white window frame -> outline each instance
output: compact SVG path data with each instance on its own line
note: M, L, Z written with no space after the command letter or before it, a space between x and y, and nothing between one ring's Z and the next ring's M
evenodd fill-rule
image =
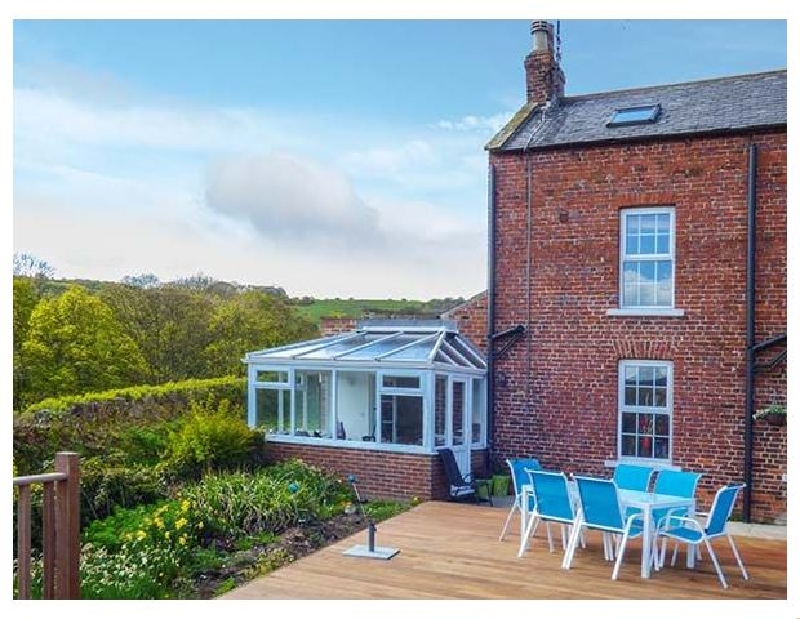
M674 310L675 306L676 272L676 213L674 207L649 207L647 208L626 208L620 210L619 271L619 308L628 311L656 312L668 310ZM666 306L660 305L625 305L625 296L624 265L626 261L650 261L654 262L668 260L672 261L671 278L672 286L670 304ZM670 242L669 253L656 253L644 255L640 254L627 255L626 251L627 247L627 221L629 215L658 215L667 214L670 218Z
M252 386L248 388L248 422L251 427L255 427L257 393L257 389L272 389L278 392L277 403L278 401L277 424L276 430L284 431L288 428L288 436L294 436L294 369L286 366L254 365L249 368L248 384ZM257 380L258 372L272 371L287 374L287 382L270 382ZM282 391L287 389L290 393L290 402L289 411L284 411Z
M642 360L627 359L619 361L618 370L618 407L617 430L617 457L619 462L648 465L659 467L671 466L672 458L674 442L674 413L673 402L674 368L673 362L661 360ZM667 414L669 418L669 449L667 458L644 458L622 454L622 412ZM667 367L667 404L666 409L658 407L625 406L625 370L626 366L640 366Z
M486 410L486 399L485 395L486 385L486 380L483 378L472 377L470 381L470 389L472 395L470 417L470 434L472 429L471 424L472 418L471 414L477 405L479 409L480 433L477 442L473 434L471 447L478 449L486 446L486 436L487 430L486 423L487 419ZM474 397L475 392L474 387L477 382L478 388L478 402Z
M377 444L398 445L395 441L383 442L383 429L382 396L407 396L420 397L422 401L422 447L425 447L429 434L429 411L432 403L430 397L430 389L428 388L429 372L423 371L415 371L387 369L376 371L376 440ZM419 388L389 387L383 387L383 378L388 377L413 377L419 380ZM392 418L393 438L396 431L396 419Z

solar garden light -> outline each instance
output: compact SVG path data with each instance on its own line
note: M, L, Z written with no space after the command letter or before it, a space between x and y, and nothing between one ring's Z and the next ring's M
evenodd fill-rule
M357 510L360 509L361 515L367 518L367 546L361 545L356 545L347 550L342 553L348 556L353 556L384 559L390 559L399 552L399 549L375 546L375 537L376 527L373 519L366 515L363 506L368 500L360 496L357 486L357 479L355 475L350 474L346 477L348 482L352 487L356 496Z
M301 524L305 523L306 519L305 518L301 519L298 508L296 495L300 488L298 482L293 481L288 484L288 489L293 498L293 502L296 518L297 523Z

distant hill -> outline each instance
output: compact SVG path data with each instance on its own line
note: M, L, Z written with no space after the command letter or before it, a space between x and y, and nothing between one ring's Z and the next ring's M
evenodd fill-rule
M172 282L162 282L161 286L176 285L204 290L219 297L228 298L246 290L257 290L278 296L288 305L293 306L299 314L318 325L322 316L350 317L360 319L372 316L389 314L418 315L427 317L436 316L464 302L463 297L434 299L426 301L403 299L369 299L339 298L319 299L311 297L289 298L283 288L276 286L251 286L205 278L194 277L194 281L188 279L180 283ZM40 294L47 297L58 296L64 292L70 284L78 284L95 294L112 282L82 279L70 280L48 280L39 280Z
M455 298L433 299L426 301L402 299L398 300L388 299L343 299L339 298L329 299L292 299L292 303L296 305L297 311L318 325L322 316L330 316L349 317L359 319L378 314L400 314L405 315L436 316L457 305L464 302L464 298Z

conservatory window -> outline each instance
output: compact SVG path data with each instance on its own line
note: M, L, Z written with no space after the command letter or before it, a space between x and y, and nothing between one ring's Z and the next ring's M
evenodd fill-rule
M380 441L384 443L407 445L422 445L424 436L423 421L424 401L420 374L409 374L387 373L380 376L380 402L379 413Z
M437 374L435 378L434 428L435 446L444 446L446 443L446 416L448 376Z
M291 404L291 391L287 388L256 388L256 427L262 429L271 434L289 434L291 426L290 412Z
M422 445L423 429L422 425L423 415L423 396L389 395L381 395L381 442L405 445Z
M371 441L376 440L375 431L375 373L359 371L340 371L336 372L336 418L334 438L338 440Z
M472 379L471 425L471 441L473 445L483 443L483 426L484 394L483 387L484 383L484 379Z
M331 371L317 371L295 370L295 436L304 436L320 438L331 436Z

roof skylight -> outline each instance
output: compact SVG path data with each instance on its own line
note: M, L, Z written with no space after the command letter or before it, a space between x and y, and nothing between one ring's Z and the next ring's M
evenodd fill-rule
M661 108L660 104L639 106L616 109L606 126L611 127L651 123L655 122L660 112Z

